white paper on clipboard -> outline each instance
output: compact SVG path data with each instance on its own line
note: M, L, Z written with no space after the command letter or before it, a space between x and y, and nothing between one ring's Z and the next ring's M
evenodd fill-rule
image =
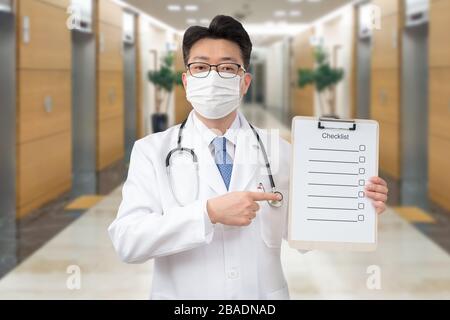
M376 121L368 120L347 120L349 121L304 117L297 117L293 119L292 132L293 156L291 171L288 239L291 247L306 250L338 250L371 251L376 249L377 239L377 215L371 202L365 195L365 187L369 178L378 175L378 152L379 126Z

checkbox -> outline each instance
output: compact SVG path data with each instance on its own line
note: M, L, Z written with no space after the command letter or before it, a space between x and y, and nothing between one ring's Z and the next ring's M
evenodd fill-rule
M363 210L365 206L364 203L359 203L358 205L358 209Z
M361 198L364 198L365 196L365 192L363 191L359 191L358 195L360 199Z
M359 151L366 151L366 146L364 145L360 145L359 147Z
M364 222L364 217L365 219L364 215L359 215L358 217L358 221L362 222L363 220Z
M359 186L365 186L365 180L361 179L360 181L359 179Z
M360 157L359 158L359 163L365 163L366 161L366 157L362 156Z
M359 170L359 174L362 174L360 175L365 174L365 168L360 168Z

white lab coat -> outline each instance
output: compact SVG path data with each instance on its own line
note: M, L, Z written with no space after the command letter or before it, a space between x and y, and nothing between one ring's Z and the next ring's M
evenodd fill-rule
M128 263L141 263L154 258L154 272L151 299L289 299L289 294L280 259L281 238L286 238L287 230L288 189L291 152L290 144L284 140L257 129L267 149L277 189L283 193L284 199L282 208L272 208L265 201L260 203L261 208L253 222L247 227L234 227L210 223L206 211L206 200L223 194L227 191L210 151L194 127L191 112L183 134L183 147L193 148L198 156L199 168L199 198L183 208L176 203L169 185L165 164L167 153L176 147L179 125L171 128L164 132L150 135L136 142L132 151L128 176L122 191L123 198L116 218L109 228L109 233L115 249L122 260ZM240 112L242 126L237 141L232 174L229 191L257 191L258 184L262 182L267 190L271 190L262 154L245 118ZM179 185L188 188L193 184L189 181L178 181Z

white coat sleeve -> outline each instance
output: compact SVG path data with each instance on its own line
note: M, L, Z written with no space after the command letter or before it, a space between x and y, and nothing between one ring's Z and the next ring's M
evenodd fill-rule
M192 249L210 243L213 237L213 226L208 217L206 207L206 200L198 200L189 205L183 207L175 206L163 212L161 205L159 190L155 173L155 168L150 159L144 153L140 144L136 142L132 151L127 179L122 190L122 199L117 216L108 229L114 248L123 261L129 263L141 263L156 257L174 254L183 251Z

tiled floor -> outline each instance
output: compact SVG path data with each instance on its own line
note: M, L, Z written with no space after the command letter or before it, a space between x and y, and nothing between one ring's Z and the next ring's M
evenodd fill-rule
M403 298L450 299L450 256L410 224L390 210L380 218L379 235L380 242L378 250L374 253L340 253L312 252L302 255L284 245L282 259L293 299L335 298L392 299ZM120 262L113 250L106 231L109 224L114 218L121 196L119 187L113 193L74 222L0 281L0 299L147 299L151 283L152 263L137 265L127 265ZM366 285L369 275L367 271L372 266L379 266L381 276L381 290L369 290ZM81 271L81 290L68 290L66 283L72 279L66 268L73 265L78 266Z
M17 254L18 262L21 262L61 231L64 228L69 225L81 215L82 211L65 211L64 208L70 201L70 194L65 194L60 197L43 208L37 210L25 217L17 221Z
M148 299L152 268L151 263L141 265L130 265L122 264L118 259L113 249L107 233L107 227L114 218L121 198L120 186L112 194L88 211L32 255L6 276L0 280L0 299ZM67 273L71 266L76 266L80 269L81 290L68 290L67 282L73 280L74 273Z
M437 299L450 299L450 255L411 224L390 209L380 218L379 231L379 247L375 253L333 253L316 251L303 255L283 244L282 261L293 299L339 298L386 299L414 298ZM102 201L89 210L27 259L0 281L0 299L148 299L151 282L152 262L140 265L127 265L120 262L114 252L107 233L107 227L114 218L121 198L120 187ZM276 118L257 109L245 109L246 115L258 114L250 120L259 127L283 128L279 133L288 135L289 130L281 125ZM81 289L77 290L69 290L67 284L73 283L74 275L67 272L69 266L76 266L80 268ZM380 274L380 289L369 290L367 284L372 279L369 273L374 271Z
M2 240L1 243L7 243L9 252L15 252L15 258L13 259L12 255L3 255L5 248L0 248L0 279L13 268L13 267L24 260L78 218L86 209L103 197L99 195L86 195L75 199L71 192L67 192L41 208L37 209L15 222L14 236L2 234L0 236L6 236L8 240ZM126 173L127 165L120 161L100 172L99 187L100 193L108 190L112 190L122 182ZM16 243L10 244L11 239L15 239Z

